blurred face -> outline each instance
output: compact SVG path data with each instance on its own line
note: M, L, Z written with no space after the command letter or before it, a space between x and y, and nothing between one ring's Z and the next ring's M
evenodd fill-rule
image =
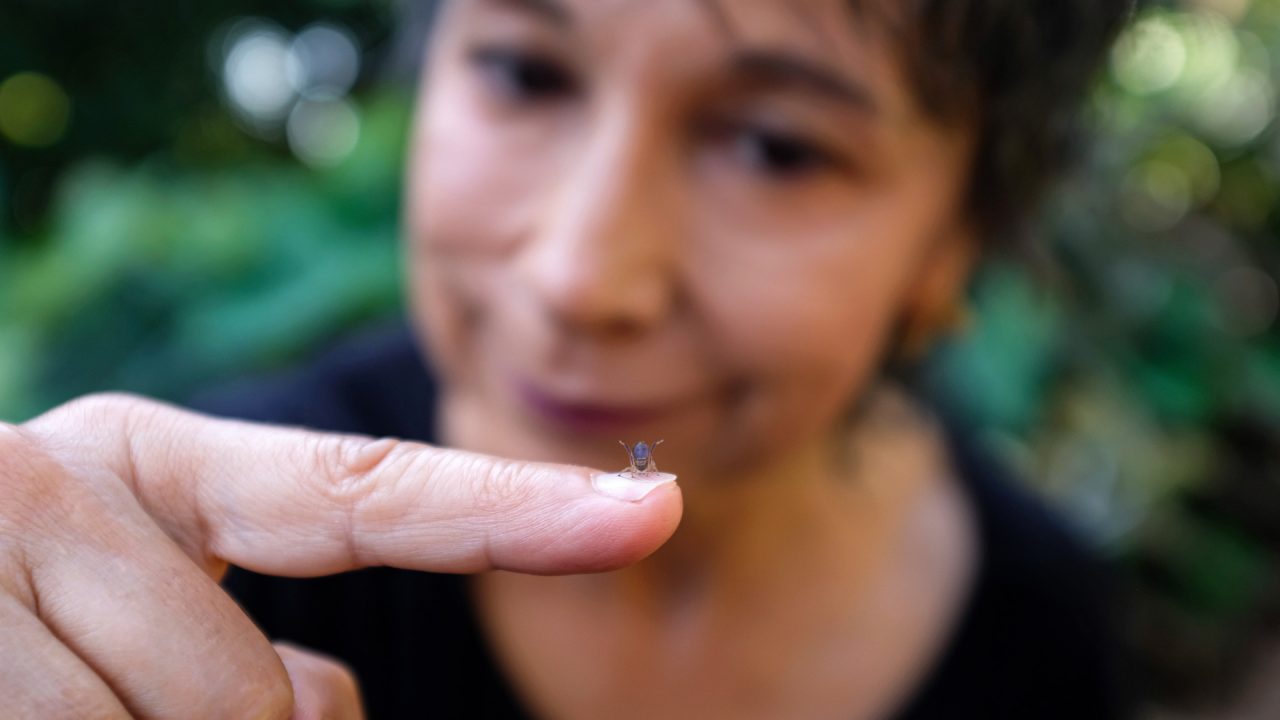
M412 152L407 210L412 298L418 326L443 381L445 433L453 443L512 456L621 467L626 460L616 441L667 440L655 455L660 467L687 475L715 475L771 462L828 438L877 367L890 331L902 318L952 298L968 269L970 239L963 229L961 200L970 163L971 133L926 121L900 71L892 45L838 0L454 0L442 10L425 74Z

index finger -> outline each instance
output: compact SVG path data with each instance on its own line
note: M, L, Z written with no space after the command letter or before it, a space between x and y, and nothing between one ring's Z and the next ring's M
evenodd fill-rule
M626 566L650 554L674 532L683 506L675 483L663 483L634 502L606 496L593 489L591 469L576 466L521 462L392 438L334 434L214 418L133 396L107 395L84 398L68 409L90 442L76 443L123 476L148 513L199 560L220 560L261 573L291 576L314 576L379 565L438 572L476 572L495 568L542 574L600 571ZM56 432L58 423L44 415L31 425Z

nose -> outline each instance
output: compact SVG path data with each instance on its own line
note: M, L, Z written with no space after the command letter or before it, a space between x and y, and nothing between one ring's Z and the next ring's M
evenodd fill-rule
M581 143L580 147L551 188L547 214L526 247L521 269L539 303L554 321L578 332L619 336L636 335L652 327L669 311L674 291L674 257L679 197L670 170L673 164L659 139L636 113L622 113L615 121L599 124Z

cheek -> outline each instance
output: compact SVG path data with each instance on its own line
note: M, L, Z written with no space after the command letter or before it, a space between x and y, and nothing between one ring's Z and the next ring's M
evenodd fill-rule
M453 385L464 378L474 351L474 336L483 296L476 292L475 262L468 262L483 249L497 250L501 244L485 226L492 216L483 209L493 203L486 189L486 171L493 163L475 161L474 153L483 152L486 144L476 141L472 133L463 133L456 144L437 141L440 126L425 126L418 130L407 195L406 218L410 303L436 370Z
M535 143L528 133L500 132L467 88L455 79L459 72L443 73L422 103L409 173L406 213L410 301L436 366L447 379L463 379L474 366L476 329L486 318L494 287L502 284L503 260L536 221L540 204L539 179L547 177L548 145Z
M904 272L903 259L877 249L891 243L859 241L847 231L827 241L811 236L798 243L779 237L739 243L734 253L718 253L721 259L701 280L699 301L709 319L708 325L721 330L726 355L752 374L773 375L807 379L848 373L862 358L875 356L893 318Z
M505 251L521 236L536 213L539 199L535 191L539 178L547 177L546 148L526 147L527 139L500 134L461 92L452 94L464 96L456 99L445 94L433 104L440 109L428 113L418 129L413 172L412 214L414 241L425 244L430 252L471 255Z
M770 237L761 234L762 224L723 232L725 215L720 216L721 231L705 233L709 244L735 245L717 250L718 262L699 279L699 302L721 352L721 362L744 380L740 433L763 452L825 433L854 401L878 366L889 331L896 320L902 285L910 267L912 237L894 231L900 224L872 227L846 221L832 222L829 229L797 237L783 231Z

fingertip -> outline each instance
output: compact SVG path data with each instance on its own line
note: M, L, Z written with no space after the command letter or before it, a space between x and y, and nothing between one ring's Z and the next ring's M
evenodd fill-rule
M361 695L353 671L343 663L329 656L286 643L275 643L275 648L289 676L293 697L291 720L359 720L364 717Z
M673 481L664 483L639 502L647 506L654 520L651 531L653 534L638 545L639 554L629 561L628 565L643 559L653 553L670 539L678 527L683 513L683 494L678 484Z
M618 569L636 563L656 551L672 536L679 524L683 510L682 494L678 484L669 480L647 490L640 499L620 501L615 498L598 495L585 505L591 518L580 527L581 555L575 559L581 564L575 572L598 572Z
M675 482L677 476L669 473L645 473L639 474L624 471L611 473L595 473L592 477L592 486L597 492L615 499L633 502L641 501L656 489Z

